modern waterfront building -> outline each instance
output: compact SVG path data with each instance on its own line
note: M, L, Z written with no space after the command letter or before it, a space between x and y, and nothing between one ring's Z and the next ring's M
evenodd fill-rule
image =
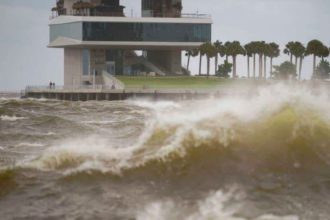
M56 7L52 8L53 14L50 23L50 48L64 48L64 86L71 87L85 85L109 85L109 75L137 75L141 74L160 75L174 75L187 74L187 70L181 66L182 51L196 48L205 42L211 41L211 17L197 14L182 14L182 0L142 0L142 17L126 17L124 13L124 6L120 5L119 0L57 0Z

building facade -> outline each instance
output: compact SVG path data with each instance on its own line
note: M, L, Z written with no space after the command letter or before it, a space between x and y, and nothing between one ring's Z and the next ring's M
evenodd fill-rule
M121 6L119 0L58 0L56 6L52 10L54 15L50 22L50 42L48 46L52 48L64 48L64 85L68 87L84 85L106 84L105 75L141 75L145 74L162 75L179 75L188 73L181 65L182 51L196 48L205 42L211 41L211 18L198 15L182 15L182 0L142 0L142 17L125 17L124 12L124 6Z

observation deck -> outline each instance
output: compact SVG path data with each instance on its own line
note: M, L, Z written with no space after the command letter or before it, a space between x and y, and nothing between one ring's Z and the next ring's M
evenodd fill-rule
M163 47L172 48L183 49L195 48L204 42L211 41L211 27L212 21L211 16L202 14L182 14L182 17L129 17L107 16L94 16L62 15L53 18L50 22L50 42L49 47L56 48L70 47L75 48L97 47L116 48L121 47L121 48L137 50L142 49L158 49Z

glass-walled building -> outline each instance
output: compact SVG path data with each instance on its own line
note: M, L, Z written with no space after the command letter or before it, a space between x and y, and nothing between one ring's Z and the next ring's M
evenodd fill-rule
M156 23L145 21L147 22L131 22L126 18L127 22L118 22L114 21L102 22L92 22L88 21L84 22L80 21L71 23L57 24L52 25L50 31L50 41L53 41L60 37L66 37L82 41L110 41L114 42L118 41L137 42L205 42L211 40L211 24L205 23Z
M137 18L125 17L123 11L124 6L121 6L119 0L58 0L56 9L57 13L50 23L50 40L49 47L56 48L64 48L64 77L65 85L70 86L97 84L103 84L102 76L106 73L113 75L135 75L153 73L153 75L174 75L187 73L181 64L181 57L182 51L196 48L205 42L211 41L211 28L212 20L208 17L181 17L182 5L181 0L142 0L142 17ZM143 52L136 54L137 50Z

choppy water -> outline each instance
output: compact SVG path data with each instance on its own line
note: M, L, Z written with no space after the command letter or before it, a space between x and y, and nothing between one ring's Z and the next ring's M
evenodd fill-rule
M130 101L120 102L66 102L39 100L0 99L0 219L101 219L214 220L218 219L245 220L265 220L330 219L330 107L329 90L320 88L312 91L308 87L292 85L274 85L259 89L251 97L225 97L219 100L215 99L175 103L171 102Z

